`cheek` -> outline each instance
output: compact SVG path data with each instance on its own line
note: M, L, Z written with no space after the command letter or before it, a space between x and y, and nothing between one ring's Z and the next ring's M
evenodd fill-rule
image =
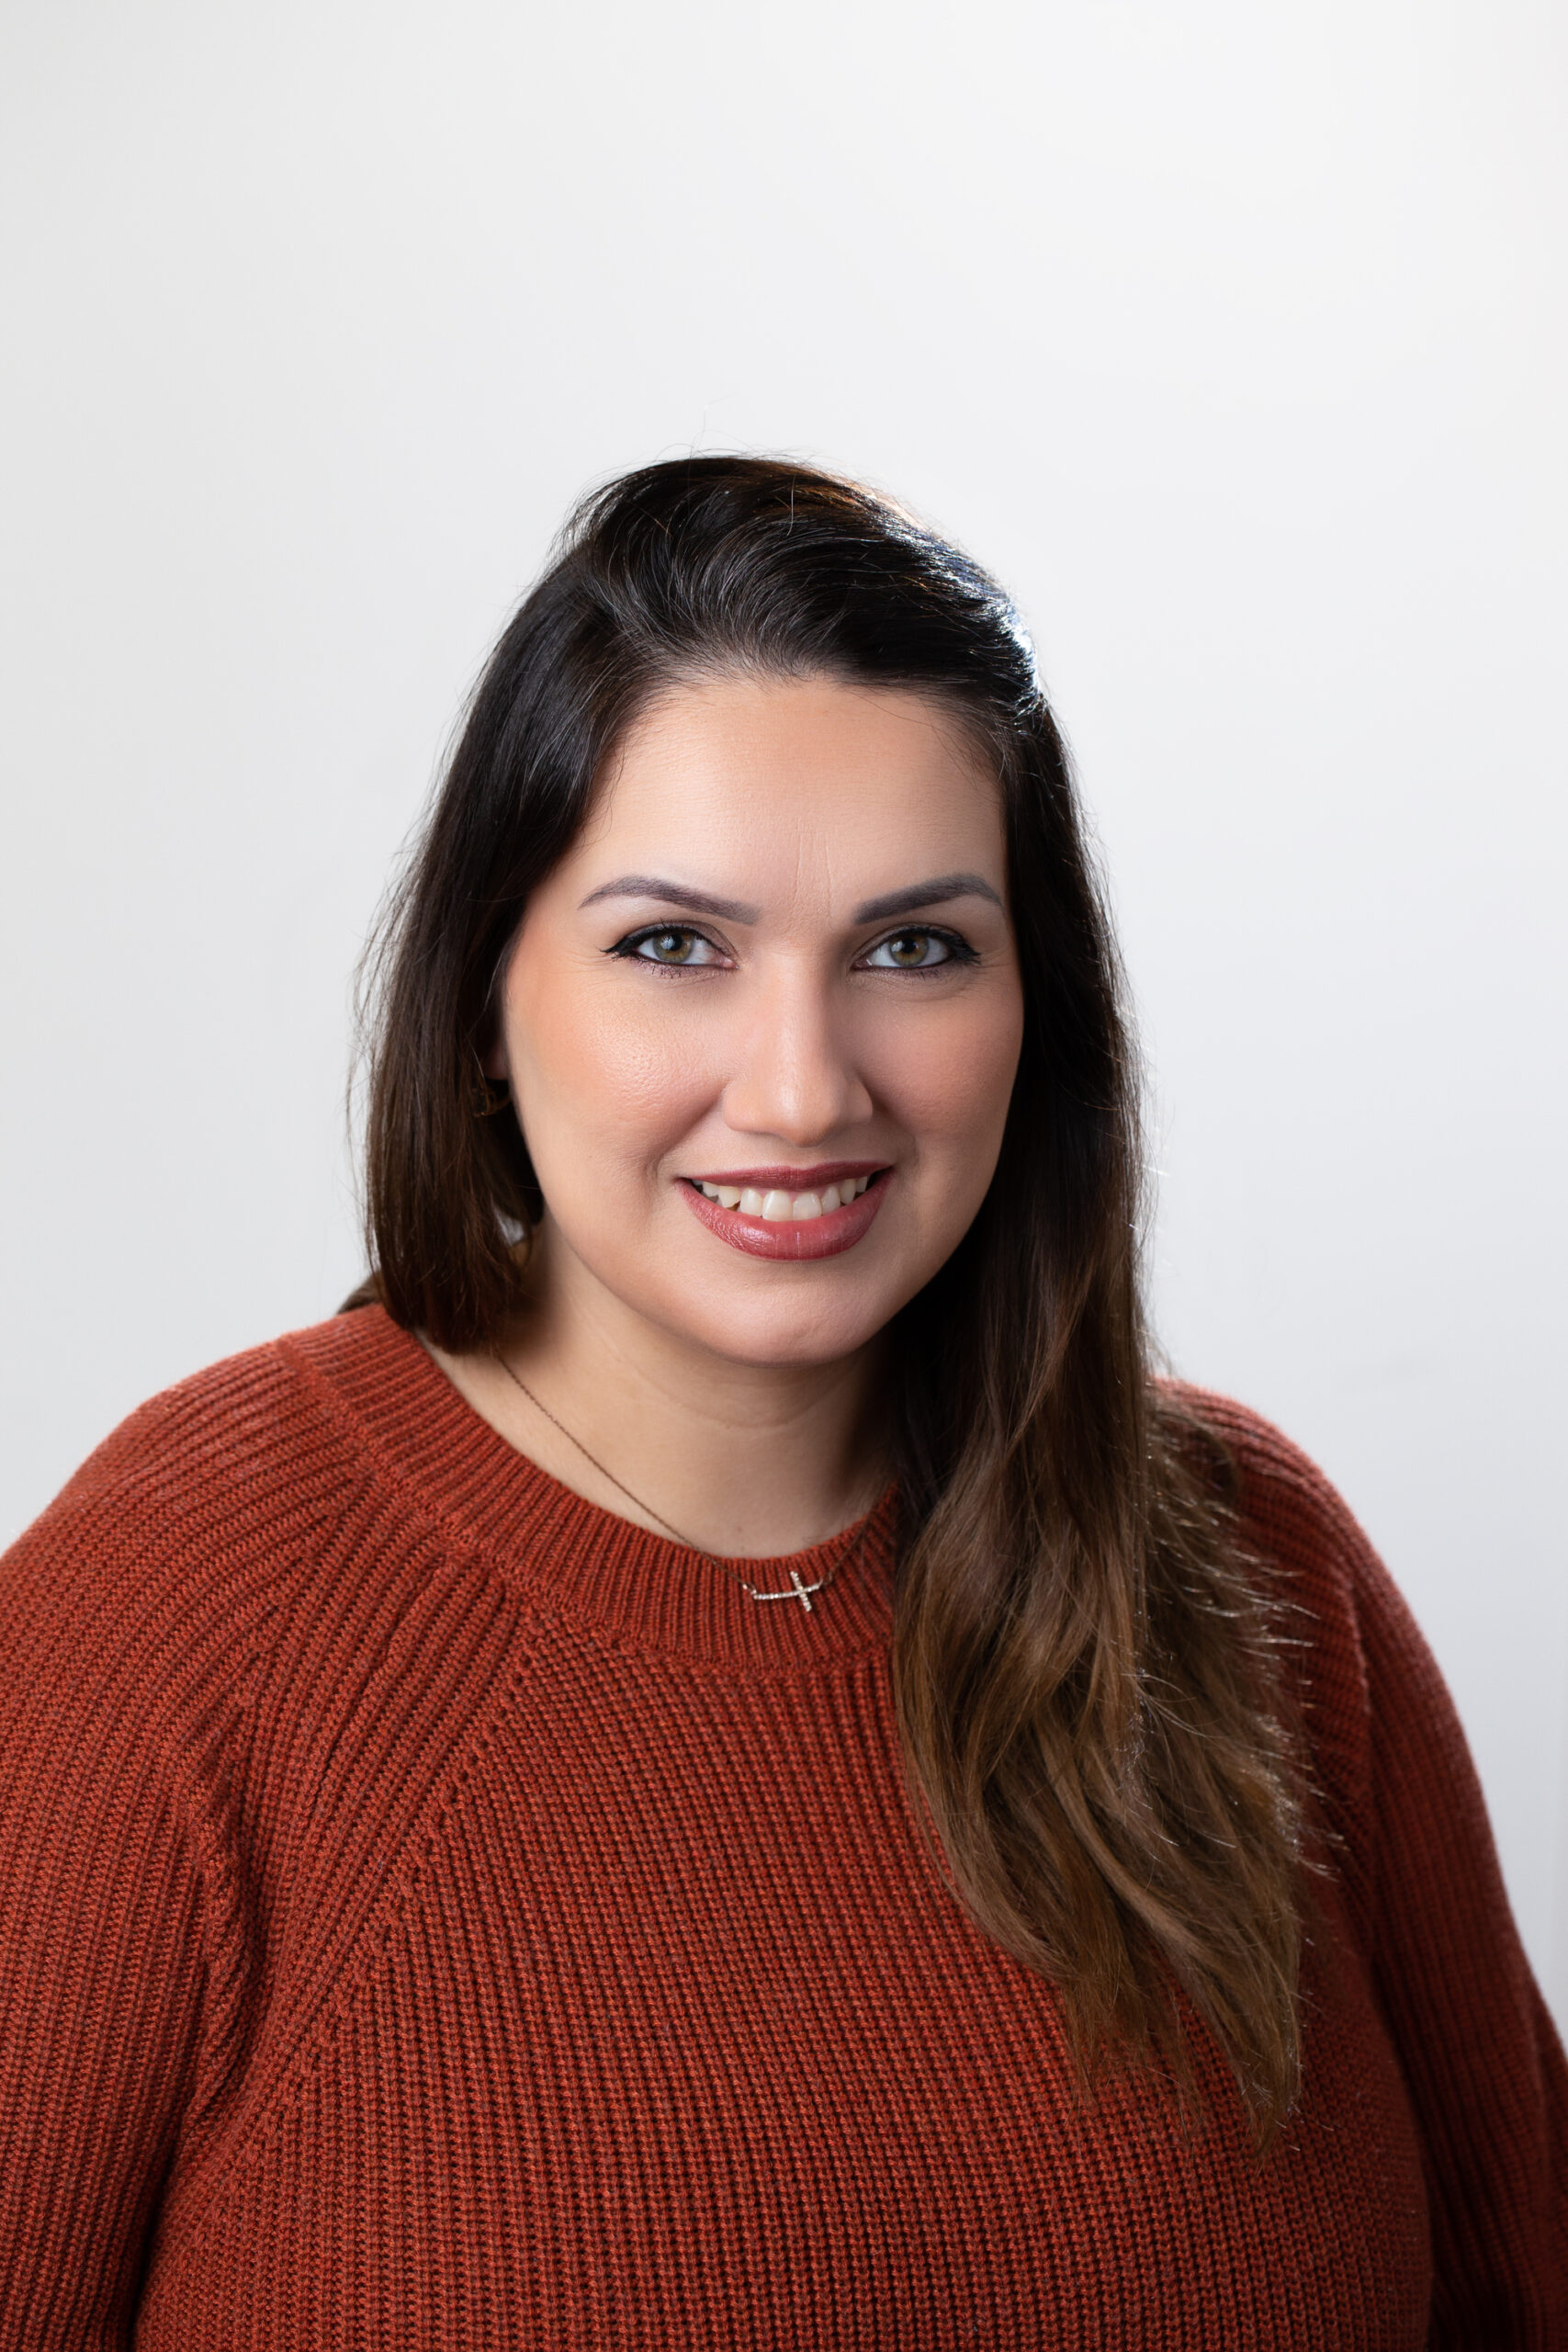
M1022 1010L1020 991L999 989L982 1002L969 1001L934 1009L929 1019L918 1024L891 1024L873 1044L878 1089L904 1125L928 1152L961 1151L993 1160L999 1148L1021 1046Z
M558 1161L576 1141L592 1141L597 1153L637 1161L658 1152L671 1134L683 1130L705 1093L705 1073L689 1048L681 1052L659 1005L628 1004L625 989L596 989L594 973L575 987L531 985L525 969L508 990L507 1032L515 1093L532 1152L540 1165Z

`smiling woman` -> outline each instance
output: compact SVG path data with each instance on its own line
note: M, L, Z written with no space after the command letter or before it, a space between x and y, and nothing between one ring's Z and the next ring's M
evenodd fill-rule
M1061 742L1011 605L970 560L859 487L768 460L708 458L627 476L588 501L489 665L375 961L367 1185L372 1275L339 1317L186 1383L117 1432L9 1557L0 1759L0 1920L12 1962L0 2303L28 2344L746 2346L1517 2345L1568 2341L1563 2059L1517 1945L1462 1738L1425 1645L1345 1508L1288 1442L1242 1408L1158 1377L1139 1307L1137 1081L1115 954Z

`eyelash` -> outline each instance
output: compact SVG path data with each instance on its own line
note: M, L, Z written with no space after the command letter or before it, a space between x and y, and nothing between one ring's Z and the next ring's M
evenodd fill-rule
M948 950L947 957L932 965L876 967L882 969L901 969L906 977L928 978L959 965L971 965L978 961L978 952L958 933L937 925L907 925L884 935L863 952L868 956L897 938L917 937L938 941ZM716 949L718 944L696 925L664 923L647 925L625 936L605 952L614 956L640 963L657 972L672 975L686 971L719 968L711 965L670 964L638 955L637 950L648 940L671 936L699 939Z

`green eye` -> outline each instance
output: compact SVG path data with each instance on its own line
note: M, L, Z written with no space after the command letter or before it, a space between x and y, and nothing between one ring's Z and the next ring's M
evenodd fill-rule
M693 968L709 967L724 961L712 941L694 927L680 925L659 925L630 934L617 944L611 953L666 968Z

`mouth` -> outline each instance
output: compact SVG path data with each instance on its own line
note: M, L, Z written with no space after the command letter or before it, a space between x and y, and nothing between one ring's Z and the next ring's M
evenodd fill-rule
M797 1261L835 1256L857 1244L879 1213L893 1170L872 1163L835 1163L812 1170L767 1169L740 1170L715 1177L680 1179L680 1189L701 1221L720 1238L744 1254Z

